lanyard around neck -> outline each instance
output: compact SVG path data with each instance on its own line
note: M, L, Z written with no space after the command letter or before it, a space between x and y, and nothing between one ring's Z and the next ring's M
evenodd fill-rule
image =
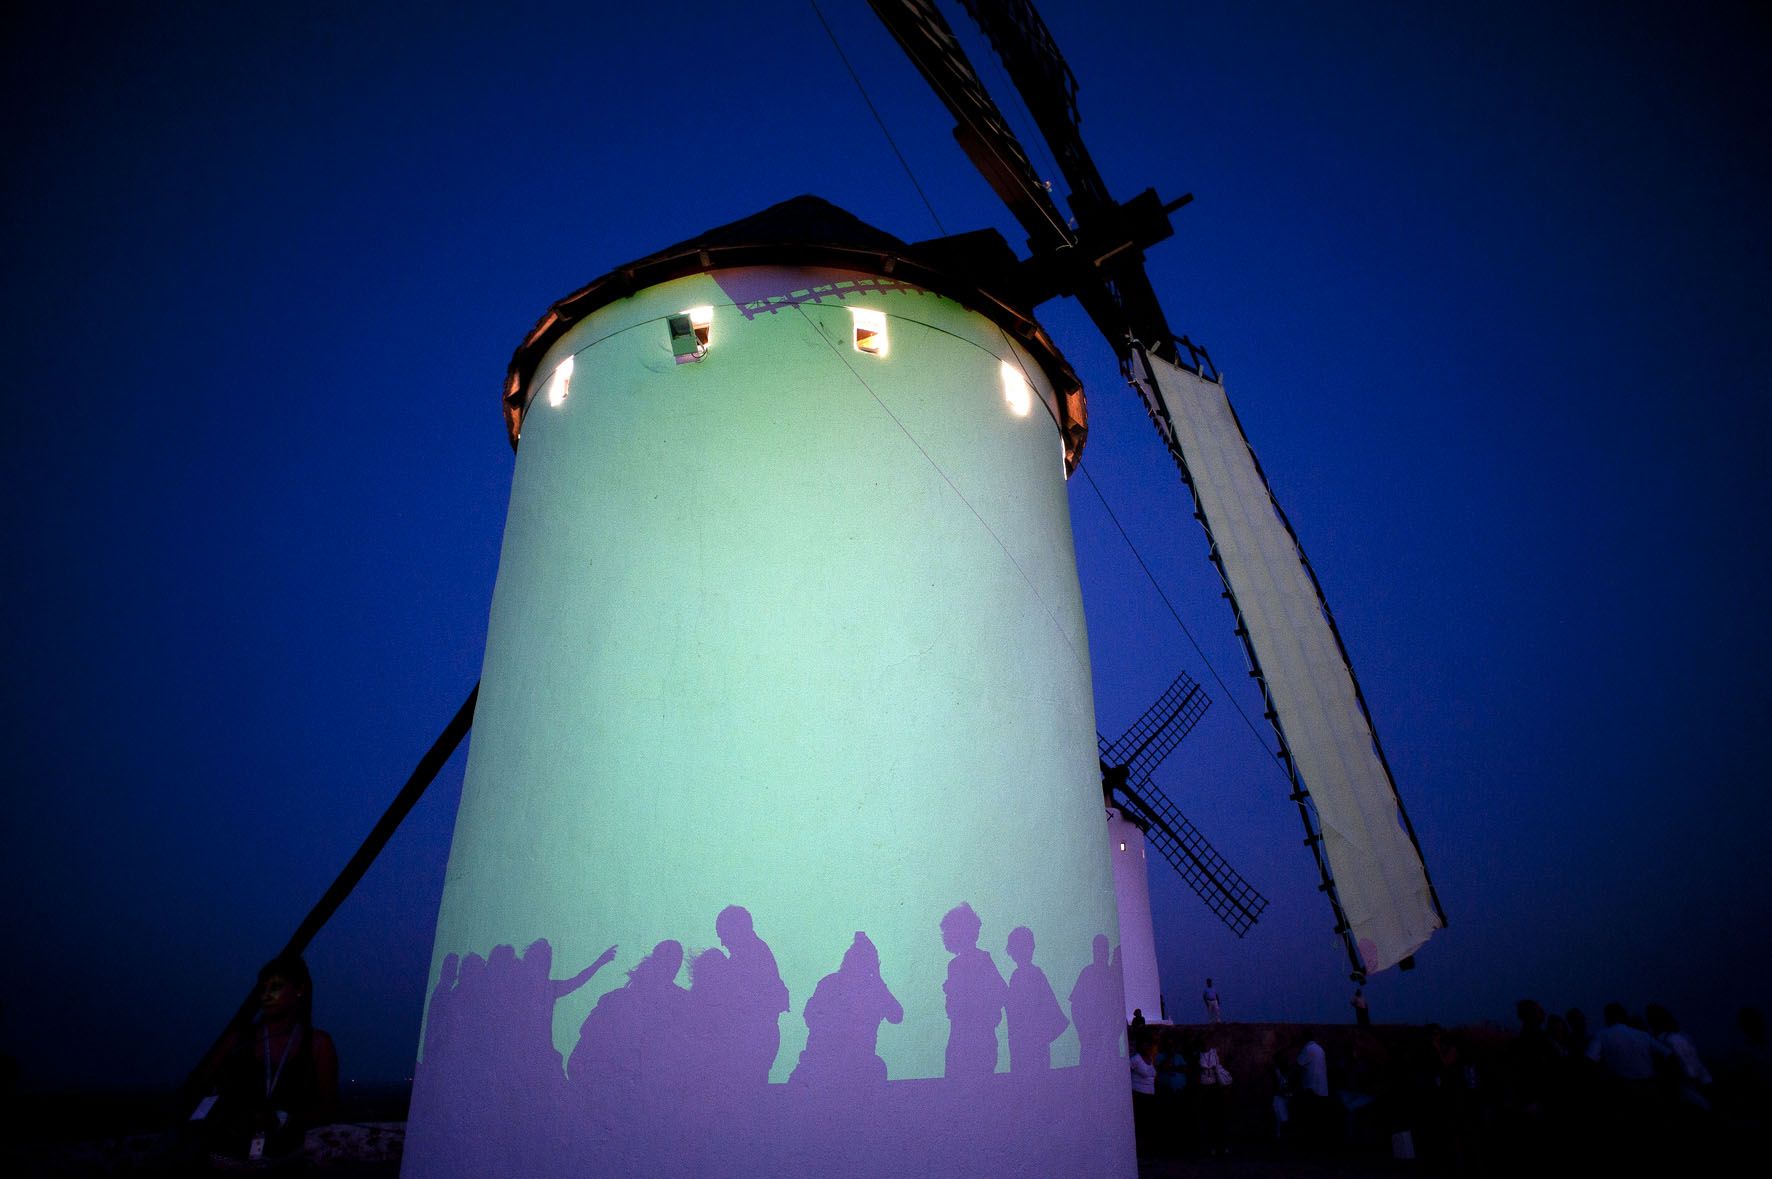
M273 1093L280 1079L292 1051L300 1037L301 1026L297 1024L292 1027L274 1073L269 1058L269 1030L261 1025L263 1049L263 1060L265 1075L265 1095L268 1099Z

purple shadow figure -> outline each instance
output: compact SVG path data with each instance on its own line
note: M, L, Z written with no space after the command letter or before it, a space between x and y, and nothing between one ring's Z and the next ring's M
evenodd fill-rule
M567 1065L567 1076L576 1087L596 1086L617 1076L651 1091L668 1089L689 1060L685 1038L693 1016L688 992L674 983L685 957L680 942L666 939L628 973L628 983L604 994L585 1019Z
M551 979L552 949L546 938L537 938L526 950L520 960L520 974L512 977L521 984L510 989L511 1011L518 1035L518 1041L539 1054L545 1045L551 1069L556 1071L562 1068L558 1052L553 1047L553 1020L555 1003L582 987L616 956L618 946L612 945L597 959L577 974L565 979Z
M1122 988L1119 973L1111 966L1108 937L1099 933L1093 940L1093 961L1081 971L1069 998L1073 1023L1079 1035L1081 1062L1086 1066L1116 1065L1119 1060L1119 1038L1124 1030Z
M426 1060L434 1060L449 1050L453 1028L451 1005L458 982L460 956L449 952L442 962L438 981L427 1010L421 1057Z
M983 923L969 904L962 903L942 917L941 926L943 945L952 954L944 987L950 1031L946 1049L946 1077L986 1077L995 1072L998 1052L997 1027L1001 1021L1009 990L989 953L977 946Z
M727 968L718 972L721 998L728 1017L734 1079L743 1084L766 1085L780 1045L779 1017L790 1010L790 997L769 946L755 933L751 913L741 906L730 905L716 917L716 932L727 953Z
M1045 973L1032 962L1035 943L1031 930L1021 925L1008 934L1006 950L1016 965L1009 982L1007 1004L1007 1024L1011 1073L1020 1073L1051 1069L1050 1046L1069 1026Z
M822 977L803 1009L809 1038L789 1081L796 1085L804 1085L828 1092L885 1084L888 1078L887 1066L877 1053L877 1032L882 1021L900 1025L905 1015L902 1006L883 981L877 949L865 933L857 931L837 971Z
M588 1013L564 1070L551 1038L553 1005L613 959L613 950L570 979L551 978L551 945L538 941L519 956L508 946L446 960L431 1006L414 1093L404 1172L415 1179L478 1179L491 1174L547 1179L616 1174L641 1179L709 1175L767 1175L774 1179L896 1179L909 1173L934 1179L1025 1179L1027 1175L1123 1176L1135 1170L1129 1089L1123 1069L1052 1068L1049 1044L1065 1025L1034 958L1033 935L1020 928L1008 940L1015 981L1006 984L990 954L978 947L981 920L963 904L940 922L951 959L944 988L949 1022L946 1076L891 1077L876 1044L881 1022L905 1023L905 1010L882 977L880 954L865 933L856 933L837 970L824 976L802 1005L808 1038L788 1084L761 1084L788 999L772 954L737 907L715 922L723 945L695 955L689 990L678 984L686 954L678 941L663 941ZM1121 998L1105 937L1070 998L1079 1028L1103 1027L1095 1052L1115 1060ZM1006 1007L1011 1071L994 1076Z
M418 1137L405 1163L411 1174L451 1174L474 1143L496 1140L529 1109L555 1105L564 1093L565 1078L552 1035L553 1004L580 987L615 956L615 946L573 978L551 979L551 945L538 938L520 959L511 945L497 945L488 957L446 955L427 1016L423 1059L415 1079L412 1101L413 1118L445 1128L438 1135ZM525 1147L507 1156L515 1170L532 1174L547 1161Z

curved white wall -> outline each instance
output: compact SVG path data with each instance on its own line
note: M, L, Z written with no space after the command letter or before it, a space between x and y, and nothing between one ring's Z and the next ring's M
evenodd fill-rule
M537 371L539 392L524 421L467 774L440 915L408 1173L559 1164L641 1172L702 1167L694 1150L782 1174L903 1173L999 1174L1056 1163L1069 1175L1131 1173L1125 1067L1082 1068L1077 1028L1064 1029L1039 1075L987 1075L954 1092L951 1007L955 958L942 945L943 914L969 903L1000 978L1012 979L1007 934L1023 925L1065 1018L1073 991L1116 921L1102 822L1087 648L1050 387L1030 357L991 322L940 296L855 273L757 268L679 278L594 312L557 343ZM589 1014L654 945L673 938L691 954L720 945L714 918L731 904L746 908L790 995L766 1088L722 1090L722 1115L680 1125L688 1091L723 1059L705 1009L665 991L648 1023L609 1078L565 1077ZM891 1081L853 1092L835 1109L788 1083L807 1041L807 1001L861 931L903 1020L878 1023L877 1053ZM665 317L699 305L712 308L711 347L699 362L672 357ZM854 350L851 306L887 313L886 355ZM544 980L569 978L615 944L614 963L557 1002ZM1031 412L1018 416L1003 388L1004 362L1032 379ZM996 1074L1009 1071L1008 1026L998 1024ZM571 381L551 396L545 379L569 356ZM523 951L543 938L552 966Z
M1148 863L1144 834L1138 826L1127 820L1117 808L1107 808L1107 822L1118 912L1125 1014L1129 1022L1135 1009L1141 1010L1148 1021L1157 1022L1162 1016L1161 995L1148 886Z

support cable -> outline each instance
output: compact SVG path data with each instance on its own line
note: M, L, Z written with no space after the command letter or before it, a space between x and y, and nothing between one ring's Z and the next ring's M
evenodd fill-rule
M907 160L893 138L888 128L842 48L834 32L825 17L816 0L808 0L812 9L831 42L839 58L855 84L865 104L874 118L889 146L899 161L912 185L928 210L940 234L947 237L947 232L928 197Z
M1139 566L1176 623L1229 701L1237 712L1263 752L1265 760L1272 761L1271 752L1261 732L1248 716L1232 691L1221 677L1180 615L1113 510L1086 465L1079 463L1077 470L1083 474ZM1286 770L1274 761L1277 770L1286 778Z
M1037 131L1031 140L1017 133L1017 138L1025 144L1031 142L1034 146L1029 158L1040 157L1038 163L1043 170L1048 163L1052 167L1047 176L1042 178L1050 193L1055 179L1065 179L1064 170L1044 137L1038 133L1039 124L1021 91L1007 74L997 53L993 51L985 55L993 82L997 84L996 93L1010 94L1011 109L1017 112L1016 121L1024 126L1032 125ZM1071 215L1067 223L1074 229L1076 224L1075 210L1070 210ZM1005 111L1005 122L1009 121L1010 113ZM1020 118L1026 116L1025 122Z
M1018 574L1079 666L1086 667L1086 661L1029 574L1001 536L924 445L806 311L804 306L796 304L795 309L843 367L866 392L949 488L990 536Z

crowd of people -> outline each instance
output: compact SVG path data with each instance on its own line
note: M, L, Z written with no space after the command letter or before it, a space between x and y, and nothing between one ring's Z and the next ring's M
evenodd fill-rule
M1262 1027L1258 1034L1222 1022L1222 1001L1209 978L1203 997L1208 1022L1191 1028L1148 1024L1138 1011L1125 1030L1139 1154L1220 1156L1253 1139L1303 1151L1377 1148L1459 1169L1530 1164L1700 1165L1758 1141L1772 1094L1772 1053L1759 1009L1738 1012L1736 1042L1704 1053L1667 1006L1652 1002L1639 1014L1608 1002L1596 1028L1577 1007L1556 1015L1532 998L1515 1004L1516 1028L1371 1025L1363 995L1356 991L1353 1025L1329 1028ZM728 1095L767 1088L790 998L771 953L742 907L730 906L715 919L720 946L694 955L688 989L674 985L685 958L679 942L662 942L590 1009L575 1047L565 1059L552 1046L552 1009L615 960L614 945L577 974L555 980L548 942L445 961L424 1042L428 1061L473 1053L460 1108L477 1105L483 1082L503 1074L517 1092L535 1094L625 1076L637 1088L680 1070L653 1068L691 1030L718 1040L699 1058L708 1084ZM275 959L260 972L256 1013L225 1036L198 1073L186 1143L215 1166L294 1159L306 1129L328 1118L337 1094L337 1058L330 1039L311 1022L313 984L304 963L294 956ZM1034 934L1019 926L1007 936L1008 980L979 945L982 922L963 904L942 918L941 940L950 957L944 991L949 1022L946 1078L988 1077L998 1064L998 1028L1007 1024L1009 1072L1033 1078L1052 1075L1051 1043L1074 1024L1083 1062L1114 1066L1119 982L1102 936L1063 1007L1035 956ZM802 1008L809 1035L788 1084L859 1097L886 1082L886 1067L874 1048L878 1027L902 1022L905 1010L881 977L879 951L857 931L837 970L823 978Z
M1747 1141L1757 1141L1772 1097L1772 1060L1760 1011L1741 1010L1736 1044L1703 1054L1666 1005L1649 1004L1639 1017L1618 1003L1607 1003L1596 1029L1578 1008L1556 1016L1532 999L1516 1004L1517 1031L1484 1026L1451 1032L1437 1025L1372 1027L1358 1004L1354 1026L1242 1037L1233 1052L1226 1025L1210 1022L1199 1028L1130 1025L1131 1075L1140 1152L1144 1155L1225 1153L1232 1141L1265 1141L1304 1151L1364 1148L1461 1167L1539 1162L1685 1163L1723 1155Z

